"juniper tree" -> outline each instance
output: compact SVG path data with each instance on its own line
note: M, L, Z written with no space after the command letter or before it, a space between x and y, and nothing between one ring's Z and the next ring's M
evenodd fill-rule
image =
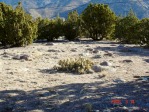
M108 6L109 5L99 4L91 4L83 11L82 15L83 25L86 30L88 33L90 38L92 38L94 40L102 40L104 38L110 37L114 30L115 22L115 17L116 17L114 13Z
M37 19L38 23L38 35L37 39L39 40L40 39L47 39L49 35L49 27L48 27L50 23L50 20L48 18L42 19L43 18L39 18Z
M123 43L136 43L135 30L136 32L135 26L134 28L135 24L137 24L139 20L136 16L132 10L130 10L127 16L119 19L117 20L115 30L115 38L116 38L122 42Z
M68 17L65 22L64 29L64 34L66 39L71 40L75 40L80 34L80 25L79 24L80 20L79 13L78 15L77 11L73 11L69 13L68 16Z
M1 18L0 30L1 28L0 36L0 40L2 44L2 45L7 46L5 45L12 46L17 46L15 47L25 46L31 44L35 38L37 33L37 26L36 22L32 19L32 17L23 10L21 3L18 3L18 6L14 9L10 6L7 5L3 3L0 3L0 10L1 15L0 20Z
M63 21L60 17L56 17L55 19L51 20L48 26L46 27L50 30L49 31L47 39L48 41L52 41L59 38L61 36L63 36L63 26L64 22Z
M147 46L148 48L149 46L149 18L145 18L143 19L136 24L135 27L135 38L136 36L135 40L136 39L138 44Z

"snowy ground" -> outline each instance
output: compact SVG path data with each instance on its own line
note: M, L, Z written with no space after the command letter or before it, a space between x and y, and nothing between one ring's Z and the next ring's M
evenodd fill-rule
M29 46L25 47L18 48L0 49L0 112L67 112L87 112L88 107L93 106L91 110L95 110L111 112L123 110L124 112L127 110L135 110L135 112L149 112L149 79L145 78L134 78L137 76L149 76L149 49L145 49L132 45L121 45L115 42L105 41L96 42L88 40L89 41L73 42L67 42L59 41L51 43L35 43ZM99 64L105 61L110 63L105 71L96 73L84 74L82 75L70 73L58 72L54 71L53 68L57 64L59 60L64 59L76 57L80 57L80 56L91 59L96 65L101 65ZM17 58L22 55L26 55L30 58L28 60L18 59ZM114 100L121 100L121 105L119 104L114 105ZM134 104L132 100L136 102Z

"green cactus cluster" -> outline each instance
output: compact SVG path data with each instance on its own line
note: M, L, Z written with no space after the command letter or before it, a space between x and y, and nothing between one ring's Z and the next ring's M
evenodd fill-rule
M88 73L91 68L93 65L94 64L91 60L80 57L78 58L70 58L63 60L61 60L58 62L59 66L56 66L53 68L61 71L65 71L69 72L82 74L87 73Z

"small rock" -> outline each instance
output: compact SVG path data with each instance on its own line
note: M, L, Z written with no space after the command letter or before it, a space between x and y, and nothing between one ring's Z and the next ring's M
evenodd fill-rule
M91 48L87 48L86 50L91 52L95 50Z
M102 71L105 71L114 72L113 69L115 69L108 66L101 66Z
M12 54L5 51L4 51L2 55L4 56L2 57L9 58L13 55Z
M91 47L88 45L86 45L86 47Z
M99 46L97 47L95 48L97 49L101 49L103 47Z
M97 50L93 50L93 53L99 53L99 51Z
M123 83L127 82L123 79L118 79L120 78L113 80L114 82L119 83Z
M120 106L122 105L118 105L116 106L115 104L115 108L112 108L112 112L134 112L132 111L128 111L130 110L126 107L127 108L123 107L125 108L121 107ZM111 112L111 111L110 110L110 112Z
M102 75L98 75L97 79L98 77L100 79L105 77L107 75L103 74Z
M75 42L68 42L71 44L75 44Z
M90 68L87 72L87 73L91 73L91 74L95 72L91 69Z
M78 38L77 38L73 41L80 41L78 42L82 41Z
M50 43L45 44L48 45L54 46L56 44L50 42Z
M94 65L93 67L92 65L92 70L95 72L101 72L102 70L103 69L99 66L98 65Z
M105 109L107 110L103 110L103 112L111 112L111 110L109 109Z
M10 54L5 51L4 51L3 55L2 53L3 57L8 58L12 55Z
M105 66L112 66L112 64L106 61L105 61L101 63L100 64L100 65Z
M7 55L3 55L4 58L9 58L11 56Z
M148 64L149 63L149 59L145 59L144 62L145 60Z
M76 52L77 52L77 49L72 49L69 51Z
M14 75L14 72L9 72L9 74Z
M142 76L132 76L135 78L140 78Z
M52 88L53 89L49 88L48 91L49 93L53 94L57 94L57 91L56 90Z
M27 61L30 60L30 56L25 54L25 55L20 56L21 61L23 59Z
M130 63L134 61L131 60L123 60L124 63Z
M5 100L0 99L0 103L5 102Z
M143 75L140 79L144 81L149 81L149 77L144 76Z
M101 58L101 55L96 55L92 58Z
M46 50L42 48L38 48L37 51L40 52L42 52Z
M95 112L101 112L99 110L95 110Z
M50 50L47 51L49 52L62 52L59 50L50 49Z
M113 45L109 45L112 46L118 46L114 44L111 44Z
M89 56L91 54L87 52L88 53L83 53L79 55L81 56Z
M37 82L36 82L32 82L30 83L37 84Z
M112 53L108 52L107 51L104 55L104 56L108 56L112 57L114 55Z
M13 57L13 59L18 60L24 60L28 61L31 60L30 56L25 54L26 55L17 55Z
M125 106L121 107L124 109L129 109Z
M120 49L124 48L124 45L121 44L116 48Z
M17 55L13 57L13 59L18 60L20 60L20 56L18 55Z

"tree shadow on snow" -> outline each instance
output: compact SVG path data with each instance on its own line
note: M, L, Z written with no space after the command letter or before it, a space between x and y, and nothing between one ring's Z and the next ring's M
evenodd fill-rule
M114 52L114 53L119 55L122 56L149 56L149 49L145 49L140 47L131 46L133 47L129 46L117 46L103 47L99 46L95 48L96 50L103 51L110 51Z
M80 83L61 85L50 88L44 88L30 91L16 90L8 90L0 91L0 112L23 112L37 110L41 110L45 112L87 112L87 107L88 109L91 105L92 106L91 110L98 110L102 112L106 109L110 109L112 111L110 112L115 112L119 109L123 112L127 112L126 107L138 107L143 110L135 110L135 112L148 112L149 110L149 82L145 82L138 80L130 82L117 84L115 84L104 86L105 82L85 83ZM121 102L121 105L114 105L112 101L114 100L118 100L118 98ZM129 102L133 100L133 104ZM125 109L121 107L125 106ZM129 101L126 103L127 99Z

